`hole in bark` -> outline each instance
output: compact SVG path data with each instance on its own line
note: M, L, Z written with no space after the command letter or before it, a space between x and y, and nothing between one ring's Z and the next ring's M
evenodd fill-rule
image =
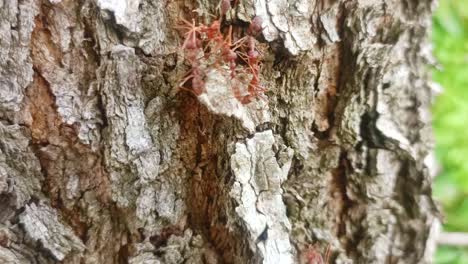
M368 147L375 148L377 148L384 147L382 142L383 142L381 133L376 127L376 121L379 115L377 112L365 112L361 117L360 130L360 134L363 140L367 143Z

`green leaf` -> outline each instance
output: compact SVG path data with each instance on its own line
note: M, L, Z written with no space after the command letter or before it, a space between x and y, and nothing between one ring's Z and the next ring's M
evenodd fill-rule
M445 217L444 230L468 232L468 164L466 160L468 156L468 119L468 0L440 0L440 6L434 15L432 40L434 45L434 53L442 69L433 71L433 79L441 84L444 91L436 100L433 109L433 124L436 141L436 155L442 168L440 175L435 179L433 191L434 195L442 204ZM450 247L440 247L437 252L435 262L437 263L464 264L468 263L468 249L462 249Z

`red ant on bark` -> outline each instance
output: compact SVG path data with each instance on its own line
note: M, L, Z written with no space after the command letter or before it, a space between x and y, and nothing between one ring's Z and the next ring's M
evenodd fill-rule
M328 245L325 251L325 257L322 257L322 254L318 251L314 245L308 245L306 249L304 250L301 263L306 264L328 264L330 259L331 250L330 249L330 245Z
M187 62L191 65L191 69L179 85L182 89L191 91L197 96L201 95L204 91L206 74L215 67L224 71L224 67L229 68L231 80L236 79L241 72L250 81L235 80L231 82L233 96L242 104L247 104L251 102L256 98L263 98L266 89L261 86L259 75L261 64L261 54L256 47L257 40L255 38L262 30L262 20L259 16L253 18L246 32L247 35L234 41L233 24L229 25L227 29L223 35L222 29L227 27L223 24L223 19L228 11L232 8L230 0L222 0L219 6L220 10L220 18L213 21L209 26L202 23L197 24L194 19L190 22L182 18L183 26L178 27L184 30L184 41L182 45ZM191 88L184 87L188 82ZM246 85L242 89L241 85ZM242 93L242 90L247 92Z

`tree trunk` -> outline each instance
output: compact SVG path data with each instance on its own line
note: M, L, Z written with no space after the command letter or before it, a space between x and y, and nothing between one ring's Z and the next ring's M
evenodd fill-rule
M249 103L238 101L233 89L220 77L225 68L213 67L205 80L205 89L199 96L178 87L191 69L184 57L183 30L177 29L182 17L207 23L219 17L219 1L83 0L0 0L0 263L9 263L320 263L330 248L330 263L431 263L434 235L438 225L437 214L431 195L430 157L432 144L429 109L432 97L425 65L431 60L428 39L432 1L391 0L387 1L359 0L246 0L234 1L223 22L223 31L231 24L239 35L245 32L254 15L263 18L262 33L256 38L262 61L260 79L267 92Z

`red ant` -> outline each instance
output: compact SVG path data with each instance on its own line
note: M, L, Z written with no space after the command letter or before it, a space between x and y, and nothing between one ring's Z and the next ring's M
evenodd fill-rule
M316 249L314 245L308 245L307 250L306 248L304 256L306 263L304 264L328 264L331 252L330 249L330 245L327 246L325 254L325 260L322 256Z
M197 26L195 25L195 21L193 18L191 23L183 18L180 19L184 22L185 26L179 26L178 28L189 30L185 33L185 38L184 43L182 46L183 49L189 49L187 50L197 49L201 47L201 41L198 37L199 33L200 35L204 29L204 26Z
M248 34L252 36L256 36L257 35L261 32L263 28L262 25L263 21L261 17L257 16L255 16L252 20L247 31Z
M203 77L205 74L198 66L196 67L192 66L191 74L186 77L180 84L180 88L191 91L197 96L201 95L203 92L205 84L204 80L203 82ZM191 85L192 89L184 88L183 86L190 78L191 80Z
M244 61L248 64L250 71L252 75L252 78L248 85L248 90L249 94L246 98L242 99L248 103L251 102L251 98L262 97L266 89L261 86L259 77L260 63L259 59L260 55L259 51L255 47L255 39L251 36L247 36L245 41L247 42L247 54L243 53L239 53Z

